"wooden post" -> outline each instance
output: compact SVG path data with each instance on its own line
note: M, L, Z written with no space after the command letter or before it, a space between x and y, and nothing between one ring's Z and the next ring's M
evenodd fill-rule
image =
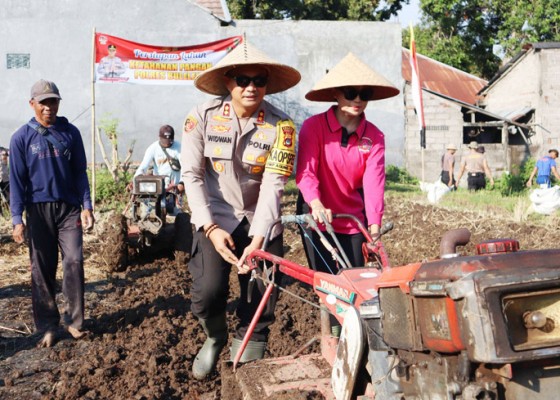
M505 168L511 175L511 156L509 153L509 136L508 125L504 120L502 127L502 143L505 162Z
M91 84L92 107L91 116L91 196L92 206L95 211L96 193L96 153L95 149L96 145L95 124L96 117L95 112L95 72L96 50L95 42L96 34L96 30L94 26L92 36L92 57Z
M425 182L425 162L424 158L425 154L425 148L421 147L421 172L422 182Z

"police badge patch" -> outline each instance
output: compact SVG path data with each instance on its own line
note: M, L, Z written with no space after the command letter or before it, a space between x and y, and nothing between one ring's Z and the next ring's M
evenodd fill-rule
M196 118L191 115L188 115L186 119L183 127L184 133L188 133L192 131L196 128L197 122Z
M358 150L363 153L369 153L373 145L373 141L370 138L366 137L362 137L358 144Z

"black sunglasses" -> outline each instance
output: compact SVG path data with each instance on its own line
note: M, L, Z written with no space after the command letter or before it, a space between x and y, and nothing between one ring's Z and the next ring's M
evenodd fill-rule
M244 88L249 86L251 82L253 82L255 86L261 88L267 85L268 79L266 76L259 76L251 77L243 75L238 75L240 76L232 77L236 82L236 84L240 87Z
M363 89L359 90L355 87L350 86L341 88L343 94L345 99L350 101L355 99L358 95L362 101L368 101L372 100L373 96L373 88L369 87L361 88Z

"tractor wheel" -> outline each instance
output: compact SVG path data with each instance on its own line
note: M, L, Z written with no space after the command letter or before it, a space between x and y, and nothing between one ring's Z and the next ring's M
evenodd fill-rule
M102 235L103 240L105 241L101 247L100 255L106 266L109 273L126 271L128 263L128 226L126 218L122 215L118 214L112 217L108 222Z
M179 267L185 267L190 259L193 239L193 232L191 223L190 214L184 212L177 214L174 224L174 252L176 264Z

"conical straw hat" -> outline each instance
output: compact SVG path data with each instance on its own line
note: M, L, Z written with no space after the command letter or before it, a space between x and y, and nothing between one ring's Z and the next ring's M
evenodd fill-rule
M347 86L370 86L374 88L372 100L380 100L398 95L400 91L395 87L386 79L359 59L353 53L349 53L334 67L306 94L305 98L312 101L334 102L334 89Z
M301 77L300 73L295 69L287 65L282 64L272 59L245 40L236 47L213 67L203 72L195 79L194 84L198 89L209 94L220 95L228 95L228 91L223 78L228 71L240 66L250 65L263 66L268 70L268 82L266 88L266 94L272 94L286 90L294 86L300 81Z

